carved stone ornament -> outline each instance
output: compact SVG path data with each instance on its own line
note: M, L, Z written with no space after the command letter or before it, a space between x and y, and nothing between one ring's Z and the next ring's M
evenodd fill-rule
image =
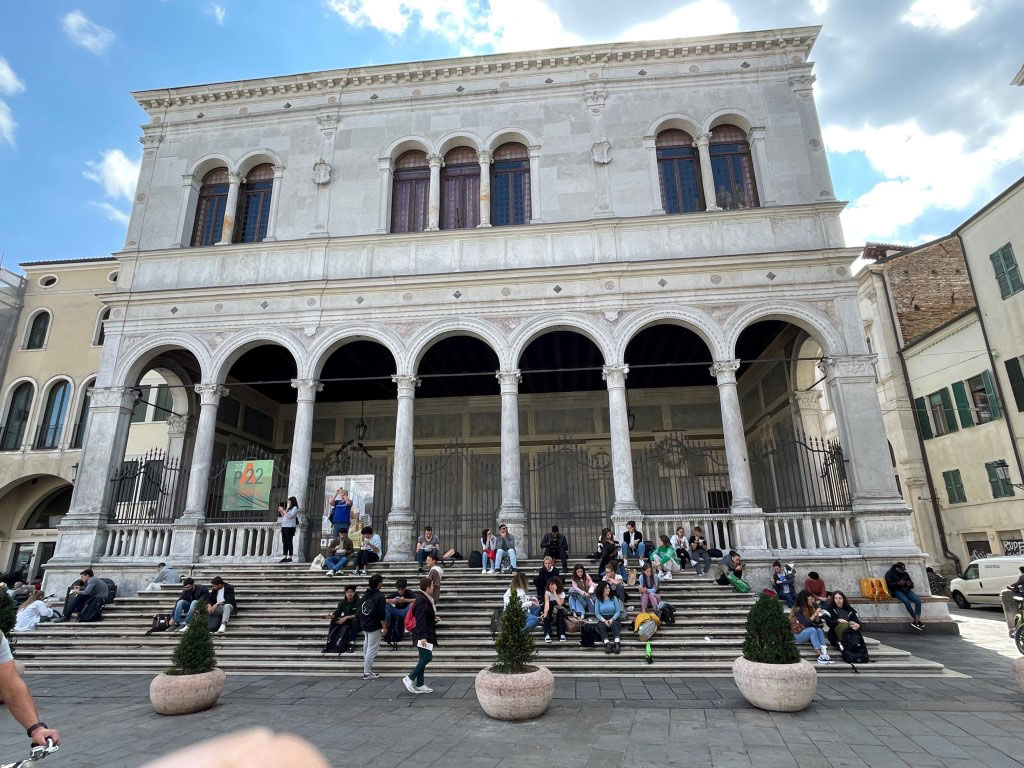
M312 181L315 185L322 186L330 183L331 179L332 166L321 158L313 167Z
M139 138L140 143L147 149L154 149L162 142L163 138L162 134L145 134Z
M585 99L588 109L593 116L599 116L603 110L608 92L601 90L595 90L585 95Z
M873 354L860 355L838 356L823 359L819 367L825 374L831 378L864 377L874 377L877 355Z
M167 415L166 420L168 434L182 434L186 432L188 425L188 417L184 415L180 415L172 413Z
M109 408L118 407L128 410L132 408L139 395L139 390L130 387L94 388L88 390L91 408Z
M611 158L610 154L611 144L606 140L593 143L592 150L592 157L594 163L603 165L611 162Z
M337 127L339 120L339 116L335 114L324 114L316 116L316 120L321 129L329 130Z

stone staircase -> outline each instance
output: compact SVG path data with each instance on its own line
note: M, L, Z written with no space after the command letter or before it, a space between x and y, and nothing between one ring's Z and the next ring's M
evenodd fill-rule
M362 673L361 647L354 655L321 654L328 622L322 616L335 608L346 584L355 584L362 593L367 577L328 577L301 564L276 565L195 566L192 577L205 581L218 574L235 587L239 607L226 633L215 635L219 666L233 674L275 675L349 675ZM544 644L541 627L537 627L538 661L557 674L584 676L621 675L727 675L741 648L746 614L757 595L742 595L702 578L698 580L691 571L662 584L661 596L676 608L676 625L662 627L652 640L653 664L644 663L644 643L624 627L621 655L606 655L601 648L581 648L578 633L564 643ZM103 623L41 623L36 631L18 637L17 655L31 673L156 673L166 668L179 633L144 634L156 613L170 613L180 587L122 596L106 608ZM443 618L430 674L472 675L493 661L494 651L488 623L493 608L498 607L509 579L467 569L464 560L446 571L438 612ZM862 675L944 675L944 666L868 639L872 663L860 668ZM374 668L385 675L405 674L414 664L415 654L407 638L396 652L383 644ZM411 585L417 584L416 563L384 563L373 568L384 576L384 593L389 593L397 577L406 577ZM855 674L849 665L838 664L817 669L831 675ZM633 617L639 609L639 592L627 587L627 604ZM532 579L540 564L529 561L520 567ZM812 648L801 646L804 658L814 661Z

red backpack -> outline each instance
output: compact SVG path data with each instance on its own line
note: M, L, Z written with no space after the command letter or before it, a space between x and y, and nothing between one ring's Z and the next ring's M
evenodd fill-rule
M409 605L409 607L404 619L404 627L405 631L410 632L416 627L416 621L414 613L414 607L415 603Z

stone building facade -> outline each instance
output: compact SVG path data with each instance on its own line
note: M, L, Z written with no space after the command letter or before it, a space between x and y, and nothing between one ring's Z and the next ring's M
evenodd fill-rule
M280 493L295 496L317 530L324 491L315 474L365 469L371 459L387 465L372 521L386 530L387 558L409 558L417 526L432 520L460 543L503 521L530 547L548 522L587 518L619 529L635 518L652 534L702 520L720 545L740 548L764 573L774 555L830 561L844 586L898 558L923 568L892 473L850 266L856 253L844 245L813 97L811 50L819 28L809 27L700 38L590 46L369 67L135 93L146 114L141 172L116 286L101 297L112 308L74 501L61 529L57 558L70 572L87 560L130 571L141 553L182 561L277 557L272 518L224 520L213 496L231 456L275 456ZM185 499L173 521L125 529L110 517L112 485L138 380L152 369L175 384L172 410L195 424ZM216 430L226 399L244 390L265 399L266 430L256 446L218 449ZM824 376L841 445L805 439L800 392ZM574 552L589 552L592 527L582 526ZM560 449L580 463L557 464ZM536 509L557 499L546 519Z

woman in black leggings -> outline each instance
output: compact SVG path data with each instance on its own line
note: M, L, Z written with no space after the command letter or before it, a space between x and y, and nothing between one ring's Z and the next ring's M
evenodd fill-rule
M283 502L278 505L278 514L281 519L281 529L283 552L284 557L279 562L292 562L293 552L293 542L298 520L298 504L297 499L293 496L288 499L287 506Z

